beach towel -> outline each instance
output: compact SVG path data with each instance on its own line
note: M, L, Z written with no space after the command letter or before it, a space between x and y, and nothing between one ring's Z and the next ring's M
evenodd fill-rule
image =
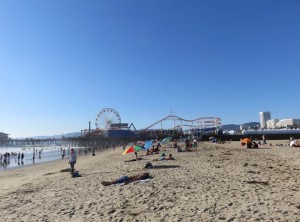
M131 183L139 183L140 182L145 183L151 180L152 179L148 178L146 179L134 181Z
M145 183L151 180L151 178L149 178L142 180L137 180L129 183L141 183L139 182ZM113 185L117 186L121 185L119 186L127 185L124 183L116 183L118 184L113 184Z

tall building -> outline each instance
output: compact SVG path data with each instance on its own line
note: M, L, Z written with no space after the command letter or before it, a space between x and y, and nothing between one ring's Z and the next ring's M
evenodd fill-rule
M259 113L260 121L260 128L263 129L267 128L267 121L270 120L271 120L271 112L267 111L263 112L261 112Z

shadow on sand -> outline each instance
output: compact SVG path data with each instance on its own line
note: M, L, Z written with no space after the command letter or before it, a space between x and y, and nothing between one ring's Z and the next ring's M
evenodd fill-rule
M148 167L148 169L167 169L174 168L178 168L181 166L177 165L155 165L151 167Z

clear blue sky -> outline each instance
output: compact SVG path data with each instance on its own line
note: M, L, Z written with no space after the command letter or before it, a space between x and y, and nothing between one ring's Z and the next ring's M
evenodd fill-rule
M259 120L259 111L271 111L272 118L300 118L299 88L300 80L300 1L296 0L251 0L247 1L233 0L189 0L153 0L149 1L131 0L51 0L45 1L35 0L0 0L0 77L1 85L0 132L8 133L12 138L75 132L88 127L89 120L93 128L97 113L101 108L112 107L119 112L123 122L133 122L137 129L141 129L166 116L173 110L175 114L187 119L209 116L219 116L225 125L231 123L237 124Z

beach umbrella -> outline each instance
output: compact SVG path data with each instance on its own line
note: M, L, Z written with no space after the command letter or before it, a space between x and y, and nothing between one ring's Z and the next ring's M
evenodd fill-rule
M145 143L144 148L147 150L151 148L153 143L153 141L151 140L146 142Z
M145 150L144 146L135 145L134 148L135 152L142 150Z
M160 144L163 145L167 144L168 143L172 140L172 137L167 137L163 139Z
M144 150L144 148L140 146L132 146L128 148L124 151L122 155L127 155L125 154L137 152L141 150Z

